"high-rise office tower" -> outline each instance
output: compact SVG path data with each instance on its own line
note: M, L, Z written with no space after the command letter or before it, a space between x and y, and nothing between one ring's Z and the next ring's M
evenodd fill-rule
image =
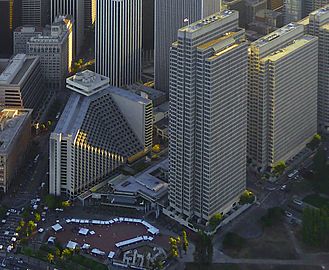
M169 202L173 211L187 217L195 216L207 221L214 214L228 211L238 200L246 185L246 174L245 167L246 163L247 121L246 115L247 109L247 76L248 48L244 30L238 27L238 12L226 10L212 15L178 30L178 41L172 44L172 48L170 52L170 86L169 97L170 103L169 116L169 131L170 135L169 152L169 176L170 182Z
M141 60L142 38L142 0L123 0L119 1L113 0L97 0L97 10L95 36L95 64L96 72L109 78L111 85L117 86L128 85L134 83L140 79L141 73Z
M328 4L329 4L329 0L299 0L303 2L304 2L304 12L305 12L303 17L307 16L313 11L319 9L324 6Z
M20 25L21 13L21 0L0 0L0 10L1 14L0 19L0 56L9 57L12 53L12 47L13 33L14 29Z
M84 17L85 19L84 24L85 30L92 26L95 22L96 16L96 0L84 0Z
M296 22L302 19L304 14L304 5L303 7L304 1L300 0L285 0L284 3L283 7L284 17L284 23L287 24L291 22Z
M155 0L155 43L154 47L155 57L154 65L155 73L155 87L160 90L167 92L169 91L169 58L170 48L172 44L177 38L177 30L185 25L192 23L216 12L220 11L221 0Z
M48 0L21 0L22 2L22 25L37 26L43 26L50 23L50 1Z
M248 105L248 155L258 167L265 169L269 166L273 166L280 160L286 161L298 153L310 141L317 130L317 103L318 53L318 38L304 34L304 26L291 23L250 44L249 60Z
M84 20L85 22L84 13L84 1L82 0L51 0L51 22L53 22L56 17L61 15L65 16L66 15L70 15L73 17L74 21L74 30L73 28L74 37L75 51L78 56L79 53L84 40Z
M329 133L329 72L329 5L328 5L309 14L309 23L307 27L308 33L319 38L319 62L318 85L318 127L320 132Z

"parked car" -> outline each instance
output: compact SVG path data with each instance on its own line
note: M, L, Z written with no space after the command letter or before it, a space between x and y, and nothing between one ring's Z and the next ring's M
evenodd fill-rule
M293 202L298 205L301 206L303 205L303 202L301 200L295 199L294 198Z

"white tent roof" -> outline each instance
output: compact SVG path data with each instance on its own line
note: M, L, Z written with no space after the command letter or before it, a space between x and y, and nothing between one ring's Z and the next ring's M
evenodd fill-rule
M58 223L52 226L52 227L55 232L59 231L60 230L64 228L59 224Z
M52 236L48 238L47 242L49 242L54 243L54 242L56 239L56 237Z
M90 251L93 253L99 255L105 255L105 252L102 251L96 248L95 248Z
M79 234L83 235L87 235L89 231L89 229L85 228L80 228L79 233Z
M78 243L71 241L69 241L66 246L67 248L71 249L75 249L78 245Z
M84 245L83 243L82 249L89 249L90 247L90 245L86 243Z
M115 253L116 252L110 251L108 255L108 258L111 259L114 257Z

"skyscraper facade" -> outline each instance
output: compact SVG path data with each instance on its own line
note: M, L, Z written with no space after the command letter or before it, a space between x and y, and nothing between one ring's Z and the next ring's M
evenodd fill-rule
M169 94L170 106L169 131L170 135L169 152L169 174L170 182L169 202L173 211L187 217L195 216L208 221L216 213L226 213L239 198L245 187L246 179L245 166L246 162L247 100L247 76L248 48L244 30L238 27L238 12L226 10L212 15L180 29L178 33L178 41L173 44L170 53L170 90Z
M313 12L309 14L308 34L319 37L319 63L318 86L318 126L320 132L329 133L329 68L329 5L324 7Z
M13 30L21 24L21 0L0 0L0 9L1 13L0 20L0 57L7 57L12 54L12 50Z
M317 113L318 43L318 38L304 34L304 26L291 23L250 44L249 63L248 102L248 155L256 165L264 170L282 160L286 161L298 153L312 138L317 130Z
M51 0L51 22L53 22L57 16L71 15L74 20L73 34L76 54L79 54L82 45L84 40L84 20L85 22L84 13L84 0Z
M95 22L96 18L96 0L84 0L84 17L85 19L84 24L85 30L89 28L88 27L92 26Z
M96 72L110 78L110 84L117 86L128 85L134 83L140 79L141 75L142 40L142 0L123 0L119 1L113 0L97 0L97 10L95 36L95 64Z
M328 4L329 4L329 0L303 0L304 4L304 16L308 16L309 14L315 10L319 9L324 6Z
M61 16L56 18L50 29L45 30L43 35L40 35L36 37L32 37L28 43L28 51L30 55L40 56L43 76L45 80L47 88L52 91L58 91L63 89L65 85L65 79L68 73L71 69L74 49L73 48L72 36L73 20L71 16Z
M43 26L50 23L50 17L49 19L50 9L50 1L46 0L21 0L22 2L22 25L37 26Z
M155 62L154 66L155 70L155 87L160 90L168 92L169 90L169 54L171 45L177 38L177 30L185 25L192 23L216 12L220 11L221 0L155 0L155 43L154 47L155 53Z
M284 23L287 24L291 22L295 22L300 20L303 18L304 12L304 1L300 0L285 0L284 3L283 9L284 13Z

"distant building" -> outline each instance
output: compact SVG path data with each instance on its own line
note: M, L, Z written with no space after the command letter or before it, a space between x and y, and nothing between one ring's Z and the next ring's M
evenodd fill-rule
M172 44L177 38L177 30L184 26L192 23L216 12L220 11L221 1L219 0L155 0L155 35L154 40L155 48L154 46L155 59L154 63L155 79L155 88L159 90L164 91L168 94L169 92L169 62L170 48Z
M39 26L45 26L45 25L50 23L50 1L48 0L21 0L22 2L22 21L22 25Z
M238 27L238 11L225 10L214 14L180 29L179 28L177 42L173 43L170 53L169 127L169 196L170 210L177 217L186 220L194 217L196 221L207 221L216 213L226 213L237 203L246 186L246 149L247 121L246 117L247 107L247 80L248 44L245 38L245 31Z
M32 37L28 43L28 53L31 55L39 56L41 61L42 71L47 88L51 91L57 91L63 89L65 86L65 79L71 69L74 51L73 44L73 39L72 28L73 24L71 16L63 16L55 19L55 20L49 29L44 32L44 34L36 37Z
M108 86L108 79L90 71L85 71L67 79L67 86L75 92L71 96L53 133L50 138L50 193L56 195L65 194L71 197L75 197L102 180L109 175L117 168L128 161L132 161L146 153L152 145L152 102L128 91Z
M38 56L31 56L23 54L19 54L7 61L3 71L0 75L0 107L14 108L28 108L37 110L40 105L45 94L44 81L42 76L40 60Z
M92 26L95 22L96 18L96 0L84 0L84 17L85 21L84 22L84 26L85 30Z
M118 87L135 83L139 81L141 77L142 59L142 0L123 0L119 1L113 0L97 0L97 11L95 33L95 68L96 72L105 76L109 77L111 85Z
M317 107L318 49L318 38L304 34L304 27L296 24L291 23L250 44L249 55L248 111L248 155L258 167L264 170L270 166L274 166L280 160L286 161L293 157L303 149L317 131Z
M84 9L85 5L84 0L51 0L51 22L53 22L56 17L70 15L74 19L72 20L73 26L73 39L74 49L77 55L79 54L84 41L84 31L85 29L84 24L85 20Z
M319 48L318 57L319 61L318 78L318 126L320 132L329 133L329 69L329 5L328 5L309 14L308 23L306 31L311 35L319 37Z
M303 0L304 4L304 15L303 17L307 16L312 12L328 4L329 4L329 0Z
M28 52L28 47L27 43L29 42L32 37L36 37L43 34L43 28L41 27L27 26L23 26L16 28L14 32L14 45L13 43L14 49L14 54L27 54Z
M0 57L10 57L12 54L13 32L15 28L21 25L21 0L0 0L0 9L1 13L0 20Z
M291 22L296 22L302 19L304 14L304 1L300 0L285 0L284 3L283 11L284 13L284 23L287 24Z
M17 175L18 171L24 160L25 153L27 149L31 136L31 116L32 110L26 109L11 109L3 109L0 113L0 191L6 193L9 187L15 179Z

